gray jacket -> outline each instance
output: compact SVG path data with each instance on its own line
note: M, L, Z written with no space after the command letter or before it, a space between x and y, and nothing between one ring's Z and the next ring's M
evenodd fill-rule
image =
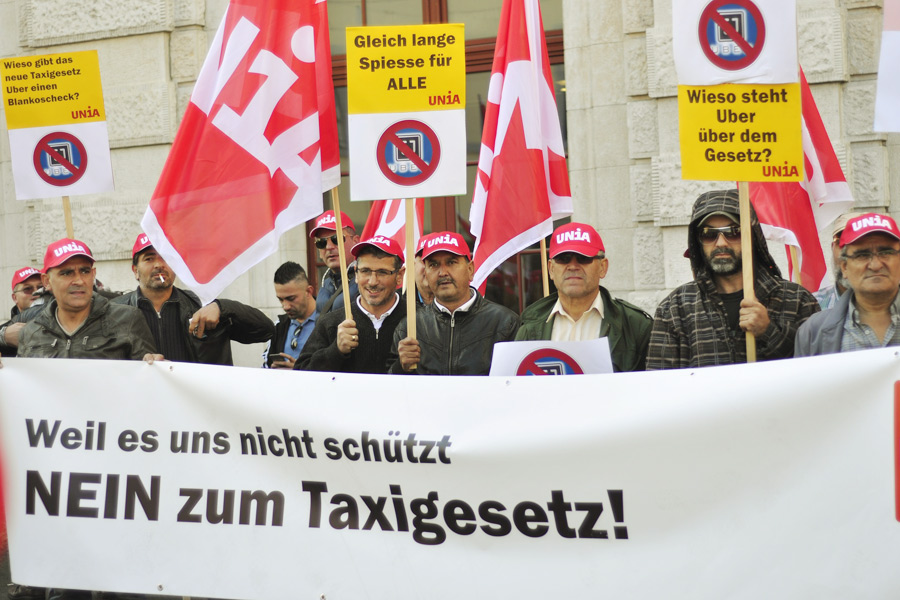
M132 307L110 303L105 297L94 293L89 315L86 320L76 333L70 337L63 331L56 319L56 299L45 305L36 318L28 323L22 332L18 349L18 357L45 358L76 358L141 360L146 353L157 353L150 330L144 318L138 310Z
M794 353L795 357L822 355L840 352L843 334L843 325L846 319L850 306L851 299L853 295L852 290L849 290L842 295L833 307L810 316L808 320L801 325L796 335Z

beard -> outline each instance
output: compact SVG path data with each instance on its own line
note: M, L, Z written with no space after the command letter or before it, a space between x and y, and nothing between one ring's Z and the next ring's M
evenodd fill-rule
M716 248L708 254L704 252L704 259L708 267L713 274L725 276L732 275L741 271L742 267L742 260L733 249L726 247L724 248Z

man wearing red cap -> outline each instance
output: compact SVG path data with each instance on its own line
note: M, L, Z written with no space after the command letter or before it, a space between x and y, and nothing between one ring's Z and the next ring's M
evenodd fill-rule
M344 306L341 278L341 265L338 246L337 229L337 221L333 210L329 210L318 217L310 235L314 240L320 259L327 267L316 298L316 307L320 315ZM345 251L345 261L349 255L347 251L359 242L359 237L356 233L353 223L345 213L341 212L341 218ZM351 298L357 296L358 290L355 274L355 268L352 264L347 267L348 286Z
M489 373L494 343L513 340L519 325L518 316L508 308L485 299L470 284L475 274L468 246L462 236L453 232L433 233L424 243L422 255L425 265L425 278L435 298L430 306L418 306L416 314L416 339L408 338L406 323L401 323L394 334L391 373L415 373L427 375L485 375Z
M839 240L842 276L850 288L839 299L835 306L811 317L798 331L795 347L795 356L808 356L900 345L900 231L895 221L890 216L873 213L868 213L850 219Z
M644 369L652 322L650 316L641 309L611 295L599 282L606 274L609 266L602 240L594 228L586 224L573 222L556 229L551 238L548 266L549 275L558 291L532 304L522 314L522 323L515 340L583 341L603 337L608 339L614 371L635 371Z
M351 319L345 320L343 311L335 310L320 316L294 368L304 370L367 373L386 373L389 365L388 361L395 328L406 319L406 306L396 291L401 284L405 270L403 266L403 250L397 242L385 236L376 236L353 246L351 253L356 259L356 272L360 293L351 303Z
M142 359L159 359L150 331L140 312L131 307L112 304L105 298L93 292L96 271L92 255L87 245L78 240L63 239L48 245L44 260L44 268L41 276L43 287L55 296L23 330L18 348L18 357L53 358Z
M435 234L426 234L421 236L416 246L414 266L414 275L417 291L417 295L416 299L418 305L429 305L433 302L434 294L428 285L425 275L425 264L422 255L426 242Z
M31 267L23 267L15 272L12 279L12 299L15 304L11 311L11 318L14 318L33 305L35 299L34 294L41 286L41 272ZM26 323L9 321L0 326L0 356L16 356L19 335Z
M159 350L167 360L209 364L232 365L231 340L246 344L268 341L274 335L274 324L266 315L257 309L232 300L215 300L204 307L192 292L174 286L175 274L151 244L147 235L143 233L137 236L133 249L133 273L138 283L137 289L117 299L113 302L138 308L143 315Z

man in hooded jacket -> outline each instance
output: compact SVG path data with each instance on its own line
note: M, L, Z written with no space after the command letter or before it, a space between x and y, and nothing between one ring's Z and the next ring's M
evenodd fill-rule
M688 253L695 280L680 286L667 296L657 308L652 328L646 366L647 370L723 365L746 362L746 331L756 336L758 361L793 357L795 335L800 325L820 308L816 299L800 285L784 280L768 249L755 211L751 208L751 219L755 300L744 298L740 239L739 198L737 190L705 192L695 201L688 233Z

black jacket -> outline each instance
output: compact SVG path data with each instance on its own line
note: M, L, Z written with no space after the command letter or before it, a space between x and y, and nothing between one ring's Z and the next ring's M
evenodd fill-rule
M219 305L221 313L219 324L214 330L207 330L203 338L199 339L189 333L188 322L195 312L201 308L200 300L192 292L173 287L171 298L164 303L162 311L158 314L149 300L138 289L118 298L113 302L138 307L146 319L160 352L168 359L163 349L173 344L180 345L184 352L183 362L228 365L233 364L230 342L233 340L245 344L268 341L274 335L274 324L266 315L257 309L232 300L215 300ZM165 331L176 338L167 340L161 339Z
M510 309L485 299L473 289L477 299L468 311L449 314L440 310L434 302L428 306L417 305L416 310L417 339L421 350L421 358L414 373L426 375L488 375L490 368L494 343L514 340L519 324L519 317ZM408 336L405 321L396 328L391 353L391 373L405 373L400 364L397 350L399 341Z
M338 350L336 341L338 325L345 320L343 307L320 316L294 367L297 370L325 371L386 374L390 364L389 359L394 332L398 325L406 320L406 305L405 298L399 297L398 304L382 324L380 329L376 331L369 317L361 311L355 299L351 300L351 315L359 332L359 346L348 355L344 355Z

